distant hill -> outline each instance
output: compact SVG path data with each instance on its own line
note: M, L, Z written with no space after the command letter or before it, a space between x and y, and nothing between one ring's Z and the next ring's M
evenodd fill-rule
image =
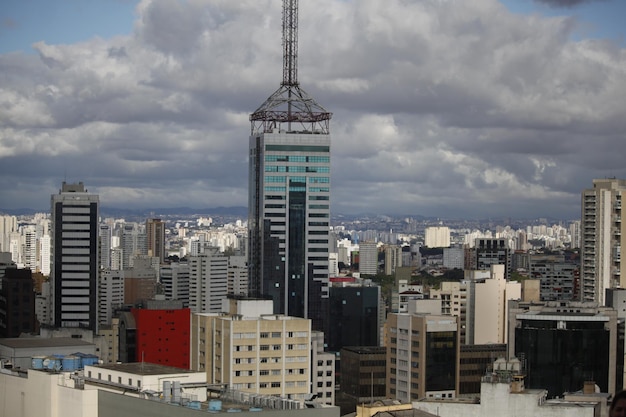
M137 209L131 209L101 206L100 209L100 215L103 217L133 217L138 216L142 217L155 216L183 215L222 216L232 216L245 218L249 215L247 207L239 206L232 207L196 208L183 207L169 208ZM32 215L36 213L49 212L49 209L41 210L27 208L11 209L4 209L0 208L0 214L4 213L10 215Z

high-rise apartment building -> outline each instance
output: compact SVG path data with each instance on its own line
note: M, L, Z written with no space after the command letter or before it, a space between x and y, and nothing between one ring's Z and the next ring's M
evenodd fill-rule
M450 247L450 228L443 226L436 226L434 227L427 227L425 230L425 246L431 248Z
M160 263L163 263L165 256L165 223L160 219L148 219L146 222L147 251L148 256L157 257Z
M626 259L626 222L622 222L622 196L626 194L626 179L593 179L593 188L582 190L581 236L581 297L583 301L595 301L603 305L605 289L615 287L626 287L626 274L621 274L621 259Z
M283 80L279 88L251 116L251 134L249 140L249 242L250 296L269 295L274 299L274 312L296 317L311 318L315 330L323 330L326 319L329 274L328 270L330 214L330 142L329 123L331 115L301 88L297 79L297 27L298 19L297 0L285 0L283 4Z
M217 248L207 246L203 248L201 253L196 256L189 257L189 306L192 312L197 313L219 313L222 308L222 300L226 298L228 293L228 257L224 256Z
M363 242L359 244L359 271L361 275L376 275L378 272L378 248L376 242Z
M89 193L82 182L71 184L63 182L59 193L51 196L53 261L52 268L53 298L52 296L54 325L58 327L79 327L97 330L97 313L98 243L99 196Z

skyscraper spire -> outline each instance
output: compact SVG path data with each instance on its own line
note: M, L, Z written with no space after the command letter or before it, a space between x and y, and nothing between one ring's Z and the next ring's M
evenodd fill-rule
M298 0L283 0L282 38L283 48L283 80L280 87L256 110L250 115L252 134L271 132L277 129L290 132L329 133L329 124L332 114L322 107L299 86L297 62L298 58Z
M329 123L332 115L300 88L297 75L298 0L283 0L283 79L279 88L251 116L251 134L249 140L249 294L273 299L274 313L312 319L312 329L324 331L327 335L329 284L330 182L330 146Z

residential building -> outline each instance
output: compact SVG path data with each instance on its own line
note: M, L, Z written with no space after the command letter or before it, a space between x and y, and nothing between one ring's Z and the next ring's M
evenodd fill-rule
M580 299L579 288L579 267L578 263L571 261L566 261L564 255L554 255L532 254L530 257L530 266L529 275L531 278L540 280L540 299L543 301L567 301Z
M431 248L445 248L450 247L450 229L445 226L434 226L425 228L425 241L424 246Z
M231 299L224 300L224 313L192 313L191 338L191 346L192 354L191 369L206 372L206 381L210 384L226 384L231 388L251 393L294 399L303 402L311 392L311 321L307 319L273 314L273 301L258 299Z
M192 312L197 313L218 313L222 311L222 300L226 299L228 292L228 258L219 252L218 248L203 246L200 253L196 256L191 256L188 258L189 268L189 306Z
M165 258L165 223L160 219L156 219L147 219L146 224L147 255L149 256L158 258L160 263L163 263Z
M359 259L358 263L361 276L376 275L378 272L378 247L377 243L372 241L364 242L359 244Z
M89 193L82 182L71 184L63 182L59 193L51 196L52 230L52 248L53 258L51 278L53 290L53 309L54 325L58 327L79 327L97 330L97 292L99 263L98 258L99 248L98 230L99 208L99 196Z
M317 403L335 405L335 363L336 353L325 351L324 334L318 331L311 331L311 393L317 397L313 400Z
M621 259L626 259L626 223L621 220L623 196L626 192L626 180L611 178L613 179L593 179L593 188L582 190L581 203L582 208L581 219L581 232L582 236L581 255L581 301L595 301L602 305L604 301L605 289L619 287L626 287L626 274L621 274Z
M444 247L443 252L443 267L450 269L464 269L464 249L461 247Z
M98 317L99 325L110 325L116 309L120 308L124 303L125 297L125 286L124 271L105 269L100 271L99 275L98 296Z
M499 264L493 264L490 270L488 279L470 279L466 310L467 317L466 324L466 344L491 344L506 343L508 320L508 300L519 300L521 296L521 286L519 282L505 280L505 265Z
M394 275L396 268L403 266L402 247L398 245L386 245L384 249L385 258L384 265L384 271L385 275Z

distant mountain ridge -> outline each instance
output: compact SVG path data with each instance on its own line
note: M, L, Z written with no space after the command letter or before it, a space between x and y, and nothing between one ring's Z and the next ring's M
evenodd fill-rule
M222 216L227 215L244 217L248 217L248 208L243 206L225 207L221 206L212 208L194 208L186 207L164 208L140 209L132 209L102 206L100 208L100 216L105 217L144 216L143 217L165 215L207 215ZM50 213L49 209L44 210L42 209L20 208L16 209L4 209L0 208L0 214L15 215L33 215L37 213Z

